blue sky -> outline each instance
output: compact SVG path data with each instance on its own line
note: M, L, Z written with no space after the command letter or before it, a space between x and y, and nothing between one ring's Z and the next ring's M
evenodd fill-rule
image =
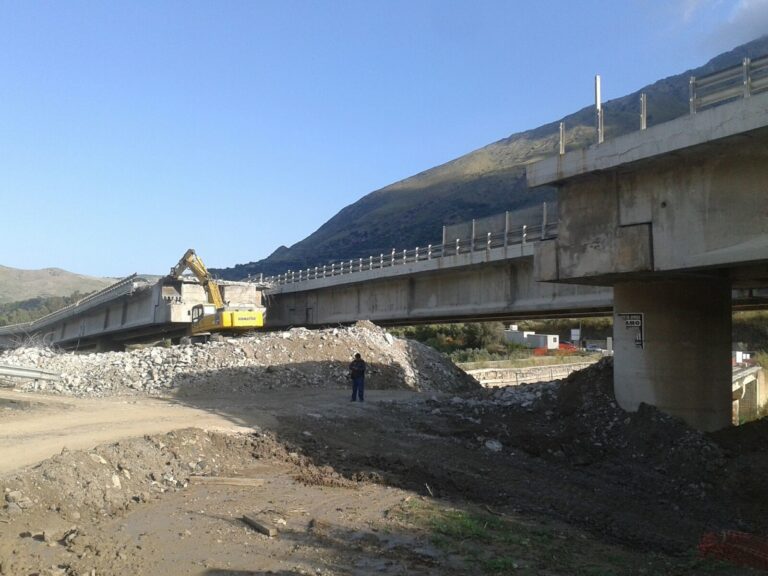
M768 31L768 0L402 0L312 1L308 0L48 2L2 0L0 8L0 265L29 269L57 267L89 275L122 276L135 272L164 274L188 247L194 247L211 268L262 259L280 245L301 241L341 209L370 192L517 132L557 119L592 102L594 74L601 73L605 100L626 94L656 80L699 65L719 53Z

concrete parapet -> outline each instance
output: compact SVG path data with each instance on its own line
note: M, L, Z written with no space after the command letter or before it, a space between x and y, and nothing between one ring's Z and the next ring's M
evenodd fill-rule
M586 368L596 361L521 368L490 368L466 370L466 372L475 378L485 387L495 387L517 385L528 383L545 382L565 378L573 372Z
M527 180L530 187L552 184L591 173L596 173L643 162L663 156L670 157L699 146L708 145L715 141L738 137L768 127L768 93L764 93L682 117L642 130L607 140L599 145L548 158L527 166Z

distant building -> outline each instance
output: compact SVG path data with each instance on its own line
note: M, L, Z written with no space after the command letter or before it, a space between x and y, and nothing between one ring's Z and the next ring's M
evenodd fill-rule
M543 348L555 350L559 348L559 339L557 335L541 334L537 334L532 331L519 331L517 325L510 325L509 329L504 330L505 340L510 343L521 345L530 348Z

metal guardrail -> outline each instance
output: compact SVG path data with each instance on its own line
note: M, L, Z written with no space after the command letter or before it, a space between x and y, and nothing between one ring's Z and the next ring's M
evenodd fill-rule
M0 365L0 377L8 377L39 380L57 381L61 379L61 374L39 369L8 366Z
M742 98L748 98L752 95L768 90L768 55L754 60L745 57L741 65L736 66L701 77L691 76L689 82L689 105L690 113L694 114L699 110L726 101Z
M264 281L276 285L292 284L306 281L388 268L407 264L463 254L489 251L493 248L507 247L513 245L524 245L530 242L552 237L557 226L557 221L531 226L524 225L504 232L496 233L489 232L485 234L471 237L463 241L458 238L450 242L399 251L393 248L391 252L365 258L352 259L295 271L290 270L283 274L263 278Z

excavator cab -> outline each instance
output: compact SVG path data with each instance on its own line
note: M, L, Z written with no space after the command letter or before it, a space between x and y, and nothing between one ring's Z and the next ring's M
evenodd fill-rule
M194 332L198 328L201 322L204 318L216 315L216 307L212 304L197 304L192 308L191 313L192 326Z

